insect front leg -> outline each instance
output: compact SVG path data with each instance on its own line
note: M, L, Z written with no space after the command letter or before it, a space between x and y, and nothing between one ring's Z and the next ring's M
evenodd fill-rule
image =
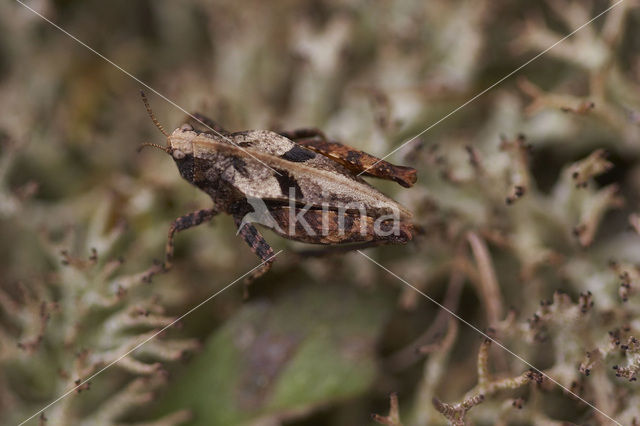
M247 289L249 284L267 272L271 267L274 260L274 251L257 229L249 223L242 223L242 216L233 216L237 227L239 227L239 233L243 238L253 252L265 263L261 266L253 271L245 280L245 298L247 295Z
M206 221L210 220L219 212L214 209L203 209L182 216L174 220L171 225L168 232L168 238L165 249L165 261L161 264L157 263L145 272L142 279L149 282L153 276L159 273L168 271L172 266L172 262L174 251L174 239L176 233L201 224Z
M169 229L168 234L168 238L165 250L165 260L163 266L164 271L168 270L172 267L172 263L174 251L174 239L176 233L199 225L210 220L219 212L214 209L203 209L182 216L174 220Z

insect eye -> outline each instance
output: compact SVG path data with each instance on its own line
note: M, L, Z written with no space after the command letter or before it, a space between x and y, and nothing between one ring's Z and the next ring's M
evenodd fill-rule
M174 159L179 160L186 158L184 152L181 151L176 149L177 150L173 150L172 155Z

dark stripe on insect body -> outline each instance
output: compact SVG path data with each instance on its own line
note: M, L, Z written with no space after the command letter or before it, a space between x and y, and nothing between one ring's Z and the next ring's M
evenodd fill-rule
M295 178L285 171L279 170L280 174L275 176L279 184L282 195L286 197L290 197L290 188L293 188L293 198L302 200L304 197L302 190Z
M232 161L232 165L234 169L240 173L243 177L248 178L249 178L250 175L248 170L247 169L247 163L242 158L234 156L231 161Z
M282 158L292 162L304 162L310 159L315 158L316 154L312 151L302 147L296 144L291 148L291 149L280 156Z

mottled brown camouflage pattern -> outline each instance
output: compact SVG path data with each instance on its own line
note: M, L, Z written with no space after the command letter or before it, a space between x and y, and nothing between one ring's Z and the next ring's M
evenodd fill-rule
M183 178L211 196L215 208L194 212L176 219L170 228L166 251L165 269L172 265L174 233L203 223L222 210L233 217L240 234L254 252L265 263L248 277L250 281L265 273L271 266L274 256L273 250L252 223L242 221L245 215L253 211L248 199L262 199L275 223L267 226L283 237L306 243L332 245L349 243L402 244L411 240L415 231L409 211L365 182L357 173L393 180L406 187L416 182L416 171L412 168L396 166L365 153L335 142L329 142L320 131L302 129L284 135L264 130L254 130L230 133L211 119L196 113L185 124L168 135L166 149L158 146L172 156ZM147 108L157 126L161 127Z
M417 173L414 168L402 166L397 166L367 153L337 142L328 140L322 131L315 129L298 129L287 132L281 132L280 134L293 140L297 143L323 155L341 164L353 172L382 179L395 181L404 187L411 187L417 182Z
M389 244L403 244L412 239L414 230L412 224L408 222L400 222L398 235L391 234L392 220L380 221L378 228L389 235L379 235L374 228L376 218L367 216L363 217L357 212L346 212L340 216L337 211L307 210L306 212L299 208L292 212L290 207L274 207L269 211L283 232L279 232L277 228L273 229L276 233L284 237L307 243L332 245L348 243L380 241ZM291 215L299 215L303 221L297 220L291 220ZM340 217L343 217L343 225L340 224ZM308 229L303 225L308 223Z

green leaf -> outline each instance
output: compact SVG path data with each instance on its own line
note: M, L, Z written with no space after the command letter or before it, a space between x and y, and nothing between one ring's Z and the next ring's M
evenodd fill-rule
M392 299L380 293L368 293L346 286L311 286L307 285L273 302L257 301L248 303L209 339L204 349L169 389L160 402L162 413L184 408L192 410L195 425L240 425L271 417L282 418L310 410L317 406L357 396L368 390L376 376L375 342L389 314Z

